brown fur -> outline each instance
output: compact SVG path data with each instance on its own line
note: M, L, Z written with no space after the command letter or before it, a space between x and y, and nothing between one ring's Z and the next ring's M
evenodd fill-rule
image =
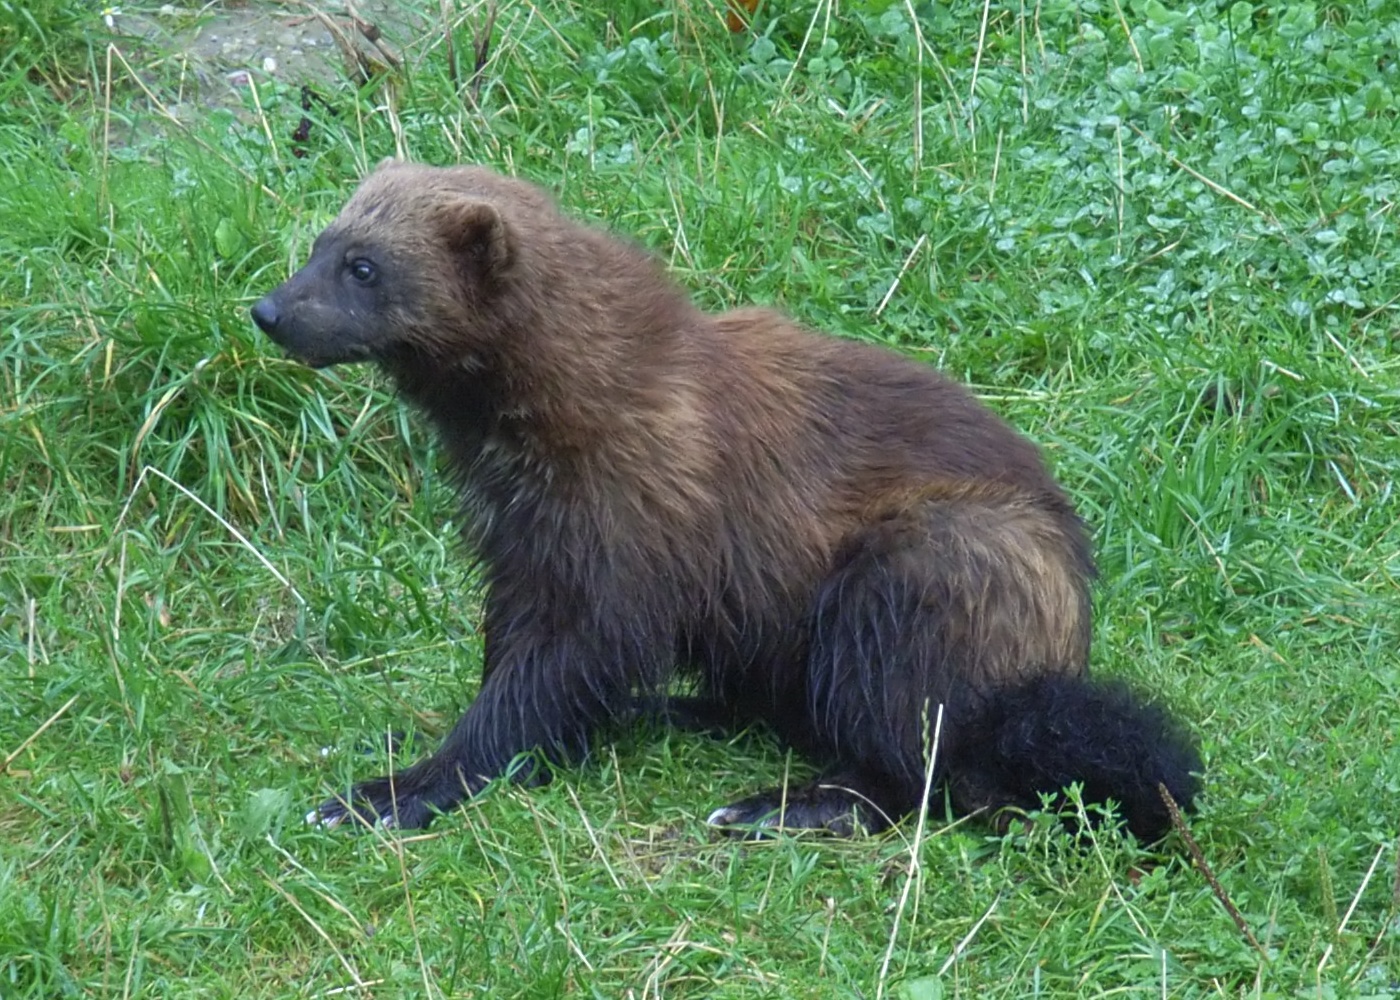
M946 771L960 808L1028 805L1080 774L1036 776L1028 788L982 766L1008 734L979 728L998 692L1084 672L1089 647L1092 562L1082 526L1033 447L951 380L883 349L810 333L769 309L701 313L642 250L564 217L538 188L485 170L387 164L366 179L316 245L306 267L255 307L254 319L290 353L316 365L375 360L436 425L461 481L469 542L488 575L485 681L480 696L435 756L396 776L356 787L347 801L361 815L418 826L533 750L553 761L580 754L606 725L665 691L677 675L693 678L701 716L739 723L761 719L830 767L829 782L789 793L786 823L849 829L856 818L873 827L916 806L925 778L926 713L948 706ZM763 821L781 799L769 793L715 813L718 821ZM328 823L347 815L345 802L327 803L318 813ZM1122 709L1136 726L1138 706L1128 697Z

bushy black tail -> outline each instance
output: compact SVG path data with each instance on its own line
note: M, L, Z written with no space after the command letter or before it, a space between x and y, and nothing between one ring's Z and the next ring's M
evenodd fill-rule
M1023 808L1037 808L1042 793L1056 794L1072 783L1081 783L1085 803L1114 800L1131 833L1146 843L1159 839L1170 830L1170 816L1157 788L1161 782L1184 811L1190 809L1199 787L1195 774L1203 768L1193 738L1161 708L1144 702L1123 684L1063 676L1043 676L991 694L957 726L944 760L956 806L963 810L1011 805Z

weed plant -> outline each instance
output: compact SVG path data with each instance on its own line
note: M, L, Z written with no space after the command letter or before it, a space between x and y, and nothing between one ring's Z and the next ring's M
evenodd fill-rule
M241 106L171 117L188 84L172 54L104 27L95 5L0 3L0 809L0 997L330 996L693 998L1400 996L1400 687L1396 610L1400 136L1400 3L1032 2L967 4L773 0L734 35L717 0L502 3L481 73L469 58L484 7L448 4L398 37L404 68L364 84L327 78L307 111L296 88L256 74ZM641 732L539 790L494 789L416 838L328 833L302 825L309 804L430 745L470 697L480 661L478 593L458 546L453 495L424 427L366 370L309 371L285 360L250 328L246 307L295 268L361 172L395 153L433 162L480 161L552 185L571 210L646 242L707 307L770 302L835 333L884 343L949 369L1040 442L1094 529L1102 569L1093 668L1155 690L1200 731L1208 769L1193 838L1258 945L1244 935L1174 838L1155 856L1110 830L1076 845L1048 815L1000 839L975 822L908 824L883 839L718 841L701 822L710 807L803 770L763 732L728 741ZM122 9L159 22L155 3Z

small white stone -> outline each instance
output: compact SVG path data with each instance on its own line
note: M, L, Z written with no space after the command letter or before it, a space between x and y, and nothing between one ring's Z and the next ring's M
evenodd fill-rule
M264 72L271 74L275 73L277 69L277 62L275 58L268 56L263 59L262 67Z

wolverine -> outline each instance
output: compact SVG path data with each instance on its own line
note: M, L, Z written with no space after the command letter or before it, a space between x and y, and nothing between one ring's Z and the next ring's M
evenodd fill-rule
M289 355L313 367L371 361L433 425L459 485L468 548L484 575L484 665L480 692L434 754L397 773L358 784L310 815L328 827L349 820L418 829L502 775L537 782L642 715L725 731L762 723L818 767L814 781L756 793L712 812L711 824L744 829L879 830L922 807L931 788L959 814L983 812L997 824L1078 782L1085 802L1115 803L1128 830L1143 840L1159 839L1171 825L1158 785L1189 809L1201 766L1192 738L1169 714L1122 685L1087 678L1094 565L1086 530L1035 447L954 381L890 350L809 331L768 308L702 312L645 250L566 216L540 187L478 167L382 163L313 244L307 264L252 308L253 321Z

